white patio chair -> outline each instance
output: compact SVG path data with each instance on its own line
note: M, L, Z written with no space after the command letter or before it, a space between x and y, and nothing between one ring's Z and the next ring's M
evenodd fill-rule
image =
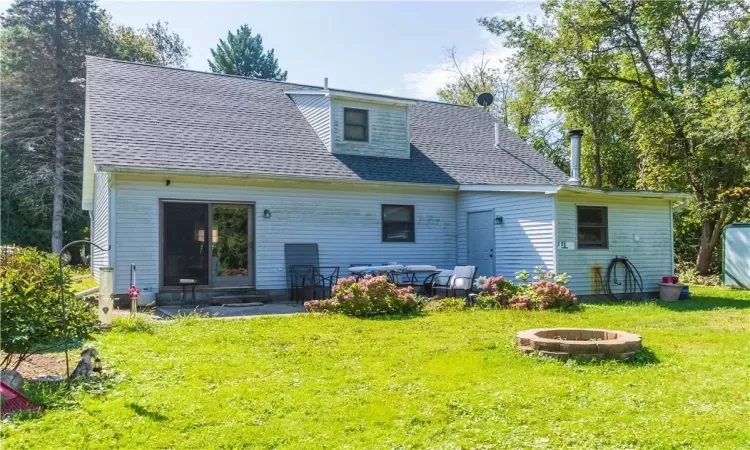
M476 276L477 270L476 266L456 266L453 270L447 285L434 285L435 292L439 295L441 291L444 291L446 296L456 296L456 291L463 291L465 299L469 300L469 295L473 292L474 282Z

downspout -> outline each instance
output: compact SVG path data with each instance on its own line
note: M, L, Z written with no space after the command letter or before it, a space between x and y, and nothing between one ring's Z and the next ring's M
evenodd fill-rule
M674 269L675 264L674 245L674 229L673 206L673 201L669 200L669 205L670 230L670 253L671 257L670 270L670 276L675 276Z

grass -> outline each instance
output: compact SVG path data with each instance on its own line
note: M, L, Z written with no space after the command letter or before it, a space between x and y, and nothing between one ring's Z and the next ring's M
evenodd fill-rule
M88 277L75 280L71 281L71 288L74 293L78 293L97 286L99 285L93 277L88 276Z
M108 377L76 388L67 397L30 391L53 406L46 413L5 422L1 434L5 448L402 448L750 448L750 292L734 292L716 288L694 288L694 298L690 302L601 305L586 305L581 312L470 311L374 320L322 315L259 318L248 320L207 320L191 317L150 327L127 327L101 335L97 343ZM568 364L519 354L512 343L516 331L549 326L603 327L641 333L648 348L637 363Z

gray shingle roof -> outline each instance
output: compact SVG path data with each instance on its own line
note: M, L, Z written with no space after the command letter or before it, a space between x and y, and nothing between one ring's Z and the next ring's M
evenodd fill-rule
M293 102L283 91L309 89L314 87L146 65L89 57L87 61L87 98L90 117L93 158L95 164L113 168L198 171L231 174L314 177L329 179L445 184L562 184L568 179L564 174L509 130L501 127L501 149L494 148L493 117L478 108L462 107L419 100L409 110L409 123L412 143L410 160L330 154Z

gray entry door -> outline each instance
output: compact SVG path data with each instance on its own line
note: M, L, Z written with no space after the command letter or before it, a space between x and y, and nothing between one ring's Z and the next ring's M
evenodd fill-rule
M495 255L494 216L494 211L468 212L468 264L477 267L477 276L493 276L495 273L495 265L494 261Z

